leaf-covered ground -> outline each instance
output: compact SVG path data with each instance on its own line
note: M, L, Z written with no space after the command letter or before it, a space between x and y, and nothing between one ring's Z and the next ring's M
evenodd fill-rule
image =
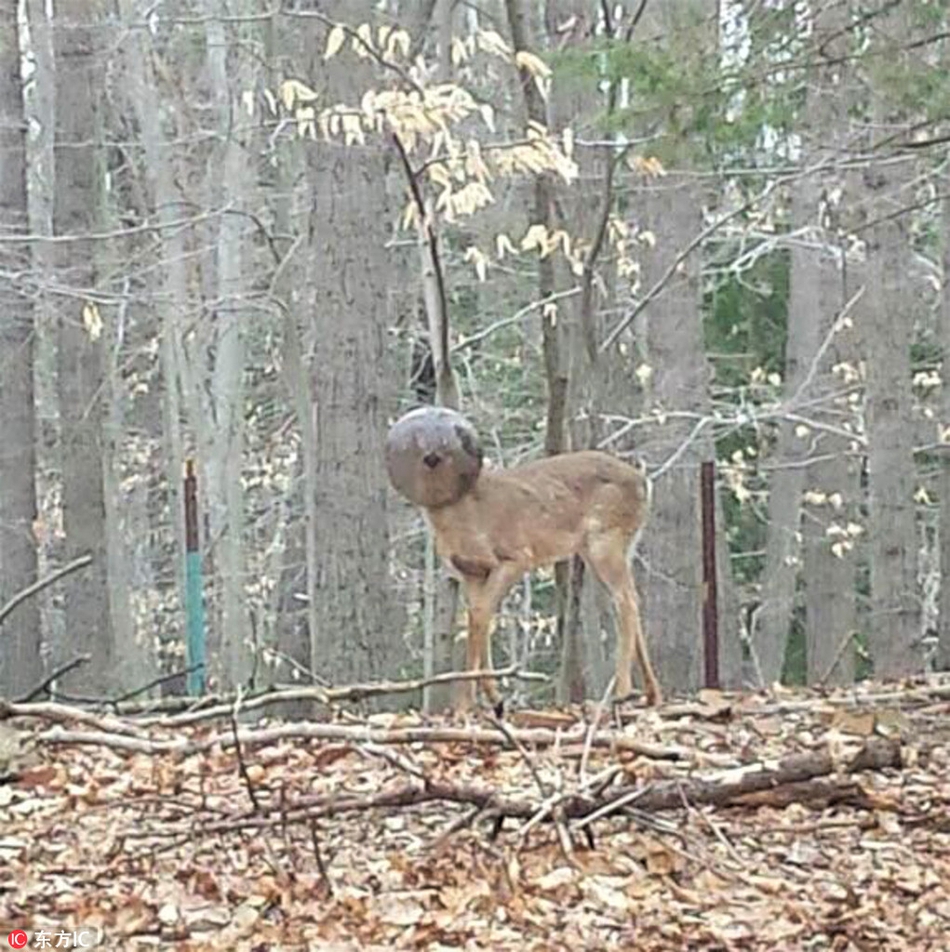
M179 726L168 720L103 719L100 723L72 724L65 709L6 710L7 768L0 790L0 943L12 928L50 933L100 927L104 949L471 949L476 950L689 949L948 950L950 940L950 687L932 684L835 695L729 698L714 694L657 712L634 708L617 720L609 711L521 712L503 724L469 721L479 742L435 739L442 728L465 728L466 722L391 715L362 719L340 714L333 724L242 724L240 757L227 721ZM750 794L740 790L751 764L770 772L781 757L831 755L833 770L782 778ZM901 766L848 771L855 752L871 741L892 745ZM669 780L680 801L670 809L641 808ZM461 802L429 798L440 790Z

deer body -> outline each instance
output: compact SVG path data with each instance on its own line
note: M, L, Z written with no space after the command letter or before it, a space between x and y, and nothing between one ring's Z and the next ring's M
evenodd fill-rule
M560 455L509 469L482 469L471 486L458 499L443 505L425 507L440 555L462 582L468 606L467 669L488 669L490 624L504 595L517 580L532 569L580 554L611 592L618 618L615 690L619 697L631 694L630 666L635 657L642 672L648 703L660 703L661 692L650 663L640 621L636 589L628 560L629 549L644 521L648 504L648 483L641 469L600 451L587 451ZM493 678L482 679L485 692L494 703L499 699ZM463 704L467 705L474 698L474 681ZM435 469L441 461L427 458Z
M462 581L468 606L467 668L471 671L490 670L489 635L495 612L508 589L529 570L577 555L582 556L611 592L618 617L615 690L621 698L631 693L630 667L635 658L641 670L648 703L660 703L662 693L651 666L641 625L635 583L628 561L630 547L644 522L649 504L649 484L642 469L602 452L590 451L563 454L509 469L485 469L476 431L460 413L446 407L422 407L405 414L391 426L386 443L386 465L393 487L427 513L440 556ZM497 705L499 697L494 680L488 675L480 679L488 698ZM474 700L477 684L469 680L460 701L467 707Z

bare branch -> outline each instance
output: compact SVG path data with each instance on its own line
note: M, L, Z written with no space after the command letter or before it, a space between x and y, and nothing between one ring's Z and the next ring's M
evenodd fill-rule
M13 611L22 602L41 591L61 578L92 563L92 556L88 554L79 557L66 565L61 567L42 579L38 580L12 597L0 610L0 625Z

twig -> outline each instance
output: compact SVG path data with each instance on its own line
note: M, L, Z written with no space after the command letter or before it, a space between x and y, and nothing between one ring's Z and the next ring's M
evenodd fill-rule
M230 719L235 752L238 763L239 772L247 790L254 812L261 813L260 806L255 789L246 765L239 733L237 716L240 710L242 695L240 687L230 713Z
M527 766L542 797L549 796L549 790L538 770L533 758L508 725L500 718L491 717L491 722L518 752Z
M285 6L282 11L285 15L302 19L309 18L315 19L332 29L340 28L354 43L358 42L368 55L382 67L393 72L422 97L425 91L409 74L406 70L393 61L388 59L375 49L371 42L367 42L356 30L347 24L333 19L317 10L309 9L291 9Z
M116 735L144 737L146 733L136 725L111 715L99 715L77 708L51 701L22 703L23 702L10 702L0 699L0 721L14 717L33 717L49 721L57 724L74 723L82 724L103 732L109 736Z
M448 298L440 256L437 237L430 218L427 214L417 175L413 170L407 153L399 135L394 130L391 135L401 160L419 217L420 228L424 234L436 282L439 311L438 327L440 340L431 342L434 354L438 343L438 352L442 360L448 362L450 355L448 324Z
M479 806L475 806L449 823L438 835L432 845L432 850L437 850L454 834L473 825L476 820L483 811L483 807Z
M626 806L646 796L650 789L647 785L638 789L630 790L584 817L576 824L577 828L582 829L592 824L597 820L616 812Z
M63 664L58 667L25 695L18 699L16 703L29 703L39 694L45 691L48 693L47 689L52 682L74 668L79 666L89 661L91 656L87 654L83 654Z
M575 296L581 293L581 287L574 287L560 291L552 293L521 308L510 317L498 320L476 333L459 340L451 349L452 353L471 346L480 342L498 330L516 323L534 311L556 301Z
M599 701L592 720L586 731L583 750L579 766L578 773L581 784L585 784L586 772L594 735L599 725L609 699L612 695L615 683L615 674L610 679Z
M776 178L765 187L761 193L711 223L701 231L683 248L656 282L619 322L600 345L600 352L608 350L635 319L651 302L663 292L671 279L677 272L680 266L704 241L729 222L745 213L767 198L779 186L797 177L789 175ZM830 160L823 160L801 171L800 175L810 175L821 171L830 165Z
M849 314L864 295L866 286L862 285L847 301L832 324L814 355L805 376L790 399L785 404L785 409L794 409L803 393L808 389L816 374L821 361L831 344L836 334L840 332L844 327Z
M138 687L130 690L109 701L110 704L118 705L152 689L175 679L185 677L190 673L198 669L199 665L195 665L166 674L158 676Z
M384 760L403 772L419 780L426 781L426 775L423 770L406 758L384 746L371 743L361 744L357 749L361 754L373 756Z
M78 570L90 564L93 560L92 555L86 554L61 567L42 579L38 580L16 594L0 609L0 626L17 606L30 597L36 594L66 575Z
M740 869L747 869L748 865L737 852L732 844L720 828L704 811L696 809L689 801L681 785L680 790L682 798L682 803L687 812L692 814L699 819L722 845L730 856Z
M845 652L857 635L856 630L849 630L842 639L840 644L836 650L832 659L827 668L817 682L816 687L823 687L830 677L841 660Z
M311 820L309 825L313 850L317 867L328 894L331 899L334 895L334 891L322 853L319 842L318 829L316 820Z
M537 767L532 756L514 735L509 727L500 718L493 718L492 722L496 727L512 744L518 751L529 770L542 797L547 798L536 817L550 814L554 823L560 847L565 859L570 863L573 853L573 846L561 807L562 791L558 789L552 796ZM528 831L532 825L530 820L522 829L518 843L523 844Z

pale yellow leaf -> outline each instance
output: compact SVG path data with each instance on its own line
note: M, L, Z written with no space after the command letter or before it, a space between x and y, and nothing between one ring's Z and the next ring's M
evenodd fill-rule
M526 251L535 250L543 251L547 244L547 228L542 224L536 224L529 227L520 244L522 250Z
M324 55L324 60L328 60L334 56L342 47L346 38L346 31L342 25L336 24L330 31L327 38L327 43Z
M451 58L453 65L457 67L465 62L468 58L468 51L464 42L458 37L453 36L451 43Z
M510 57L511 48L499 34L493 30L479 30L476 35L476 43L481 50L487 53L501 57L506 59Z
M103 328L103 322L97 306L94 302L88 302L83 306L82 313L83 324L90 338L94 341L100 340Z
M408 55L411 44L411 39L408 33L404 30L400 29L395 29L389 36L386 46L385 55L387 59L392 59L398 53L404 57Z
M564 129L562 134L563 150L565 155L569 157L573 156L574 146L574 133L572 128L569 126Z
M318 97L317 93L300 81L293 79L288 79L283 82L279 89L279 93L284 106L289 112L298 103L314 102Z
M551 77L551 71L547 64L537 56L529 51L519 50L515 55L515 62L518 67L525 70L533 76L547 79Z
M297 133L300 138L308 137L312 139L316 139L315 110L310 106L304 106L297 109L295 113L295 118L297 129Z
M503 260L507 254L515 255L517 252L515 248L507 234L502 233L496 236L496 255L499 260Z
M367 23L362 23L356 30L356 36L353 40L353 49L360 57L365 58L370 56L374 49L372 27Z
M485 281L487 276L488 259L480 249L473 245L467 248L464 254L464 260L469 263L473 264L477 275L480 281Z

